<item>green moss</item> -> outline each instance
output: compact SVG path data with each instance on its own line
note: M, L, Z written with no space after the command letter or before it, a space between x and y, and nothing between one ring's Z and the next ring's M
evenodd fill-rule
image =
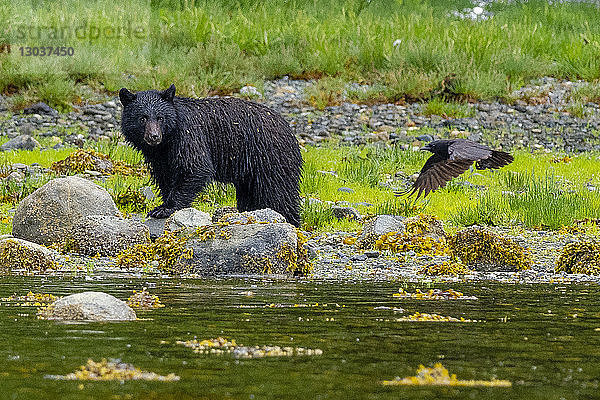
M564 272L578 274L600 275L600 244L596 241L580 241L567 244L563 249L556 263L555 272Z
M469 266L473 266L482 265L504 267L508 266L520 270L525 270L530 268L532 264L532 260L530 251L512 240L478 228L473 227L462 230L448 240L448 245L450 249L450 253L453 260L459 260L463 263Z

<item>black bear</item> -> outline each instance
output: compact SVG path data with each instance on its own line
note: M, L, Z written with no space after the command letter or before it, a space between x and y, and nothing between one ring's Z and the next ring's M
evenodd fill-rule
M163 91L152 90L133 93L125 88L120 89L119 96L123 105L122 122L122 131L126 140L141 152L150 168L152 176L159 188L163 203L148 213L152 217L165 218L177 210L188 207L200 192L211 181L232 183L236 190L238 211L249 211L264 208L270 208L280 213L293 225L299 226L299 185L302 167L302 159L298 142L291 128L281 115L263 105L237 98L214 98L196 99L175 96L175 85Z

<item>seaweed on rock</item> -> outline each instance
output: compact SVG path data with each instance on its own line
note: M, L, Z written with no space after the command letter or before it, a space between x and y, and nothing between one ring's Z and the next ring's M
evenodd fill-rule
M468 266L476 267L485 269L491 267L495 269L525 270L530 268L533 262L531 256L530 251L514 241L476 227L472 227L463 230L457 233L448 240L448 245L450 249L450 253L453 260L459 260Z
M600 275L600 243L594 240L588 240L569 243L564 247L556 263L555 272L563 272L577 274Z

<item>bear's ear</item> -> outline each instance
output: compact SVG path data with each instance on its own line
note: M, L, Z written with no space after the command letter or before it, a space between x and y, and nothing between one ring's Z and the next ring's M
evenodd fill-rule
M120 100L123 106L125 106L129 104L135 100L136 99L136 95L125 88L121 88L119 92L119 94Z
M173 83L170 87L161 93L161 97L166 101L169 102L173 102L173 100L175 96L176 89L174 84Z

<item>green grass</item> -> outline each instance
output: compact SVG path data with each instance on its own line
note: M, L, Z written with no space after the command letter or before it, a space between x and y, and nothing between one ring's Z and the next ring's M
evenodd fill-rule
M588 184L600 188L600 152L590 152L571 156L570 162L555 162L563 158L564 154L533 153L526 151L516 151L514 163L498 171L468 171L442 189L432 193L427 198L418 200L393 197L393 188L403 189L402 181L393 177L410 175L419 171L430 153L403 149L399 146L343 146L331 143L318 147L303 148L304 167L301 191L302 197L318 199L323 203L304 201L302 205L303 228L312 231L358 231L361 227L361 221L336 221L327 202L364 203L355 206L362 215L389 214L410 216L421 213L430 213L457 226L480 225L523 226L531 228L559 229L562 225L571 225L575 219L600 218L600 191L589 191ZM58 150L5 152L0 154L0 167L17 162L29 164L36 162L47 168L76 149L66 148ZM235 191L231 185L213 184L198 197L193 206L211 213L218 207L235 205ZM0 218L4 218L5 210L15 206L16 202L53 177L49 175L36 182L28 181L23 186L4 182L0 184L0 194L8 198L13 195L15 201L0 204ZM129 190L136 191L151 183L149 176L138 177L116 175L111 177L101 184L115 197ZM130 147L107 141L91 145L94 149L131 164L142 162L141 155ZM161 202L158 197L145 205L147 211ZM462 185L462 181L487 187L481 190ZM122 212L132 213L136 207L123 205ZM350 188L351 192L339 191L340 186Z
M18 48L22 46L41 46L38 38L20 39L15 31L0 32L0 41L12 41L14 50L10 55L0 55L0 92L17 94L15 107L39 99L63 110L84 95L83 85L114 93L123 85L133 89L164 88L175 82L180 93L195 96L236 91L245 84L261 85L263 81L287 75L300 78L326 78L344 82L377 83L377 89L365 94L354 94L357 101L400 101L404 99L429 99L446 76L456 74L450 95L466 98L491 99L504 97L530 79L543 76L593 81L600 79L600 18L592 18L599 10L590 4L549 4L545 1L493 3L494 19L478 22L457 19L448 15L450 10L467 7L467 0L430 1L408 0L367 1L363 0L266 0L261 2L212 0L183 1L165 0L147 1L131 0L126 6L107 1L77 2L73 0L39 1L33 10L29 2L1 0L0 5L0 25L17 29L19 20L36 27L59 25L77 26L84 21L91 21L99 27L119 27L128 22L145 29L148 35L141 39L110 39L103 36L97 39L43 41L47 45L72 45L76 51L73 57L21 57ZM329 96L317 95L315 101L319 107L330 102ZM582 97L597 98L597 89L590 89L593 93ZM336 96L339 89L324 91ZM396 48L392 45L397 39L402 42Z
M458 118L475 117L475 110L466 103L446 102L443 98L436 97L425 103L422 113L427 116L436 115L446 118Z

